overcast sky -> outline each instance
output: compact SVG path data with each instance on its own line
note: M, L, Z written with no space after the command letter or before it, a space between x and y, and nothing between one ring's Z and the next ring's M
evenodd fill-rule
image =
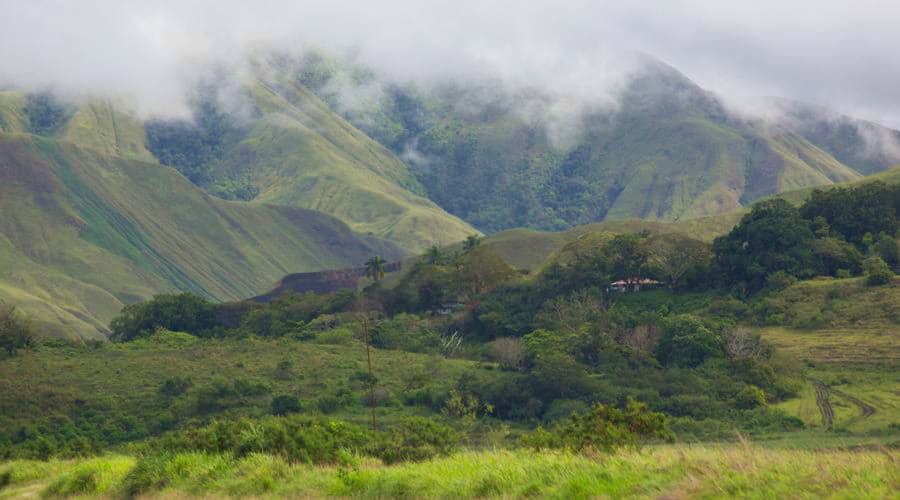
M738 99L754 96L782 96L822 104L843 112L900 128L900 2L865 0L846 1L768 0L743 1L703 0L642 0L611 2L576 0L458 0L448 1L404 0L350 1L260 0L176 1L78 0L0 0L0 85L51 86L66 92L128 95L137 99L143 109L158 112L179 109L185 86L203 72L209 61L239 64L251 46L297 47L308 42L331 50L358 47L360 58L399 79L425 79L493 72L511 81L525 81L572 93L605 95L633 67L627 54L637 50L668 62L708 89Z

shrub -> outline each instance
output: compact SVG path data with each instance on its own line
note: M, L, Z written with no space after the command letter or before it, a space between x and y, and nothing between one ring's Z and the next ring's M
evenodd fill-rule
M302 411L302 407L301 403L297 397L290 395L283 395L273 398L271 405L271 411L273 415L282 416L291 413L298 413Z
M751 409L766 406L766 400L765 393L759 388L752 385L748 385L741 390L735 397L735 407L742 409Z
M561 421L569 418L574 414L580 414L590 412L590 405L581 400L567 399L557 399L552 402L544 413L542 418L546 422L550 422Z
M657 349L657 356L662 362L690 367L696 367L708 358L722 353L722 349L720 336L709 328L698 318L691 315L683 314L666 320L664 324L665 332Z
M316 406L321 413L328 414L333 413L338 410L341 406L341 401L336 396L330 395L322 396L316 400Z
M649 411L646 405L629 400L624 410L613 406L596 403L589 412L579 415L573 415L570 422L559 427L550 435L542 429L535 431L531 437L524 439L519 443L533 447L560 447L580 451L593 449L607 451L626 446L635 446L640 440L655 439L673 440L673 436L668 427L668 417L661 413Z
M163 395L175 397L184 393L192 384L192 382L190 378L175 376L164 381L161 385L159 391Z
M505 337L494 340L488 344L489 354L492 360L500 364L501 367L508 370L517 370L522 367L525 357L524 345L521 339L508 337Z
M35 336L31 320L19 313L15 306L8 306L0 303L0 345L10 356L15 355L19 349L28 348L33 348L35 344Z
M458 446L459 437L455 431L448 426L425 417L410 417L403 420L386 435L379 439L370 450L371 454L382 459L387 464L391 464L404 461L422 461L438 456L447 456Z
M783 271L778 271L767 276L766 281L766 289L773 291L779 291L788 288L797 282L797 278Z
M873 256L865 260L863 265L866 275L866 286L876 286L890 283L894 275L893 271L887 265L884 260L877 256Z
M230 453L239 458L255 453L267 453L282 456L288 461L315 464L340 463L350 453L365 450L371 443L371 436L364 428L345 422L291 415L283 417L271 417L256 419L242 418L234 420L218 420L205 427L166 435L155 444L165 451L195 451L213 453Z
M157 295L150 301L125 306L120 313L109 325L112 332L111 339L118 341L129 341L137 338L150 336L159 328L202 336L215 326L214 308L206 299L190 293Z

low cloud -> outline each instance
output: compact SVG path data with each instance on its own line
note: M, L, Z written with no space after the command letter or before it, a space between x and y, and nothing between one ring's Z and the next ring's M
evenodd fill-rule
M740 3L709 0L647 0L596 2L587 0L519 2L500 0L494 2L389 0L365 2L311 0L158 2L33 0L26 2L6 2L0 22L0 85L34 88L52 88L68 95L109 95L131 99L146 113L184 114L186 89L216 66L244 72L249 55L268 49L295 50L311 44L340 54L354 49L360 60L399 81L428 82L451 78L496 78L513 87L535 87L565 98L551 114L566 114L567 102L614 106L619 88L635 67L634 53L646 53L670 63L702 86L739 101L754 96L779 96L822 104L842 112L900 128L900 61L895 52L900 43L900 4L870 0L839 2L766 0Z

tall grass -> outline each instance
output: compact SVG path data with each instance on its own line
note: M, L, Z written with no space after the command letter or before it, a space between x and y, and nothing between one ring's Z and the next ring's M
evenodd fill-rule
M348 496L405 497L502 497L537 496L551 498L590 498L600 496L618 498L713 498L730 497L759 498L900 498L900 471L897 452L886 448L851 451L811 451L765 449L745 443L726 447L700 446L661 446L609 454L581 455L559 452L502 451L464 452L432 461L386 466L376 461L348 460L352 465L325 467L289 463L280 457L254 453L239 459L229 455L188 452L136 458L117 456L66 462L13 462L0 465L0 474L11 472L11 483L0 491L0 498L30 495L125 497L129 496L298 497Z

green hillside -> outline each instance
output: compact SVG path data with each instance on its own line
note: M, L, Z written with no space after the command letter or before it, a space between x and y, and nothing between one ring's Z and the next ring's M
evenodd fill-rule
M225 201L206 195L174 170L155 164L120 157L39 136L2 134L0 138L0 273L0 299L19 306L34 317L44 333L69 338L99 338L122 305L165 291L187 290L215 299L236 299L261 293L286 273L358 265L375 253L396 259L402 252L392 244L366 236L358 236L338 220L317 212L296 208ZM74 128L79 119L78 113L64 133L78 135ZM127 139L117 147L140 145Z
M780 120L747 119L732 114L718 99L672 68L650 58L622 92L615 112L585 109L562 124L552 113L554 97L534 88L514 92L496 83L448 83L430 87L398 86L379 80L378 74L333 58L312 54L298 62L297 77L362 130L405 158L433 201L487 233L515 227L558 230L604 220L639 219L676 221L725 213L750 205L755 200L786 190L850 181L900 163L900 156L889 147L900 138L900 132L797 103L777 102L785 117ZM365 92L372 87L384 89L382 93ZM356 94L375 95L361 101ZM347 94L357 99L348 105Z
M396 243L410 253L420 252L434 244L442 245L461 240L477 231L425 198L414 193L422 189L397 157L332 112L317 98L304 89L288 82L257 82L249 90L254 104L261 115L241 141L227 148L222 161L213 168L217 176L246 179L260 191L254 202L309 208L336 216L358 232L374 235Z

